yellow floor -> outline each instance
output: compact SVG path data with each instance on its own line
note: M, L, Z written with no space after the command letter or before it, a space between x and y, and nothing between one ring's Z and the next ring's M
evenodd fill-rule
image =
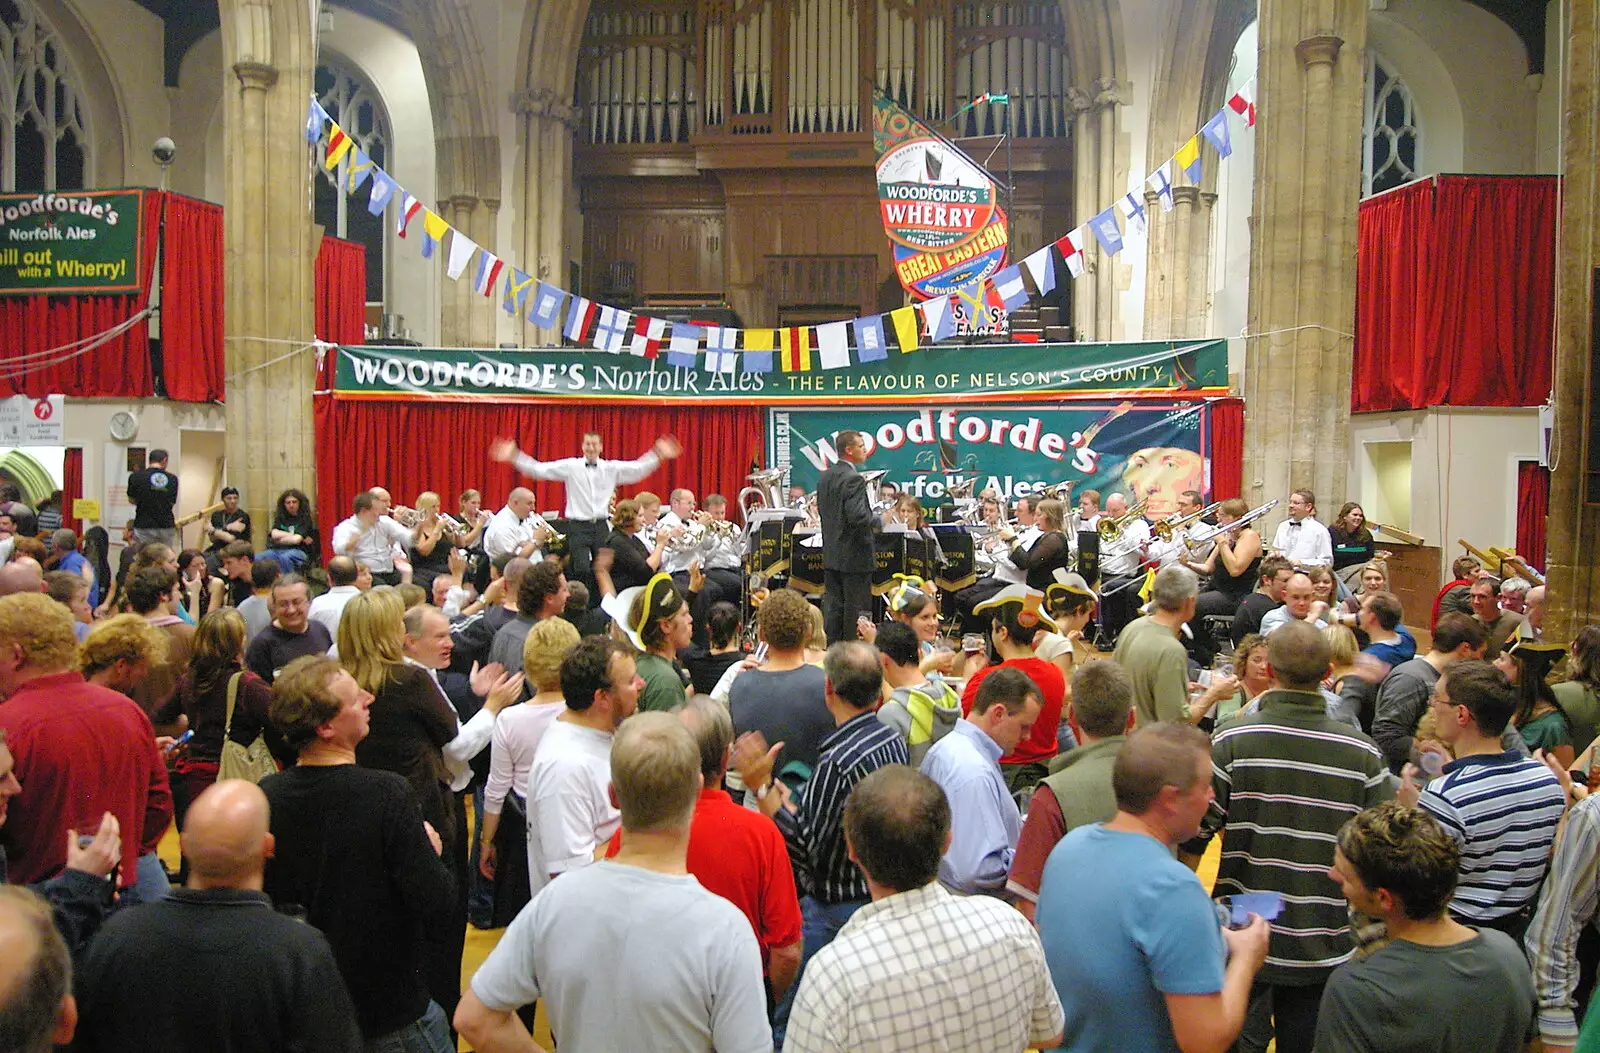
M497 944L504 930L481 930L468 926L462 965L462 989L466 990L471 977ZM1199 877L1207 889L1211 888L1215 880L1219 863L1221 846L1220 839L1213 839L1198 869ZM179 846L176 828L169 830L159 846L159 854L169 870L176 871L179 864ZM553 1044L546 1016L541 1005L536 1019L535 1040L546 1049L553 1049ZM458 1049L466 1052L472 1048L462 1040ZM474 822L469 801L468 814L469 827Z

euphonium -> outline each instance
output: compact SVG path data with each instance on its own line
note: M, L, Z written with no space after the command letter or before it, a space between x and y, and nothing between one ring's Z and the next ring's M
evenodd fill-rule
M1216 502L1194 513L1184 516L1158 521L1152 524L1151 530L1153 535L1163 542L1170 542L1175 532L1191 523L1202 519L1221 506L1221 502Z
M1116 539L1121 533L1124 527L1141 516L1146 506L1147 501L1141 501L1119 517L1102 516L1097 526L1097 531L1101 539L1108 541Z

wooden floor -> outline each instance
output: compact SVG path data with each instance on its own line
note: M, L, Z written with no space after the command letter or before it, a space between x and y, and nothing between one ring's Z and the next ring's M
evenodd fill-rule
M462 990L466 990L471 978L497 944L504 930L479 930L469 926L467 930L465 949L462 962ZM1213 839L1197 872L1208 891L1215 880L1220 857L1220 840ZM176 871L179 864L179 846L176 828L169 830L159 846L159 854L169 870ZM546 1049L554 1048L548 1023L541 1005L536 1020L534 1039ZM472 1047L462 1041L459 1046L460 1051L469 1051ZM468 809L469 828L473 821L469 800Z

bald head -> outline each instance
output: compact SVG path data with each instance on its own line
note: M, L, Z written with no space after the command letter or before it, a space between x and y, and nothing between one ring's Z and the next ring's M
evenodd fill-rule
M272 849L267 798L256 785L247 781L234 779L218 782L201 794L189 808L181 837L182 852L190 864L190 886L199 889L216 887L260 890L265 861Z
M0 596L29 592L36 593L44 591L43 569L33 557L20 557L0 566Z
M18 886L0 886L0 1037L5 1049L26 1053L45 1053L72 1040L77 1017L76 1008L71 992L71 963L65 943L55 928L49 904L28 889Z
M524 487L516 487L511 490L507 499L507 506L519 519L527 516L534 506L535 498L532 491Z

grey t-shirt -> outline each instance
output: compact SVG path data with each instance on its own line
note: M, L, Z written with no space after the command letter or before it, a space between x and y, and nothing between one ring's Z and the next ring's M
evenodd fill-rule
M729 710L736 734L759 730L770 745L786 743L776 762L775 772L781 774L792 762L802 765L809 771L815 769L820 755L821 743L838 726L825 703L825 675L819 666L803 665L795 669L779 671L748 670L733 680L729 690Z
M559 1037L562 1053L603 1053L644 1047L684 1053L771 1053L772 1039L767 1017L759 949L748 919L731 903L705 890L692 876L666 875L608 860L558 876L522 910L471 982L472 991L489 1009L505 1013L543 997L553 1033Z
M499 662L508 674L523 672L523 657L526 638L536 621L520 613L498 629L490 645L487 657L489 663Z
M251 642L272 622L272 614L269 604L262 596L252 595L240 603L237 609L246 624L246 645Z
M1511 938L1495 930L1479 929L1477 938L1447 947L1429 947L1397 939L1365 959L1353 960L1333 972L1322 997L1315 1043L1316 1053L1521 1053L1535 1004L1532 982L1525 955Z

